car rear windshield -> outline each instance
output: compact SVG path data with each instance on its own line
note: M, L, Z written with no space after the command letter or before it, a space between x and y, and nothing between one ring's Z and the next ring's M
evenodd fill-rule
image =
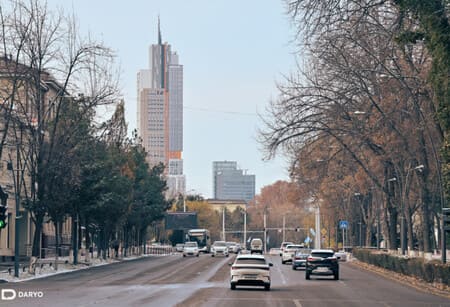
M226 246L228 245L224 242L216 242L215 241L214 246Z
M312 253L311 256L315 257L328 258L333 256L334 255L333 253L321 252L315 252L317 253Z
M300 245L289 245L285 247L287 248L285 249L300 249L304 247Z
M236 259L236 264L257 264L262 265L266 264L266 263L265 259L246 258L239 258L241 259Z

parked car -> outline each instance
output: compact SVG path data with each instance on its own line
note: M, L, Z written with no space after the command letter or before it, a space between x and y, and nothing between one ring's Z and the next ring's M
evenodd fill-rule
M183 252L184 245L183 243L179 243L175 245L175 248L176 252Z
M211 251L210 249L211 255L212 257L219 256L224 256L228 257L229 255L227 243L224 241L215 241L211 247Z
M324 249L312 250L310 255L307 258L305 269L305 277L308 281L311 275L333 275L335 280L339 280L339 266L338 259L335 255L334 250Z
M284 264L287 262L291 262L294 255L297 250L303 248L303 245L295 244L289 244L284 248L282 253L281 260L282 264Z
M283 251L286 246L291 244L295 244L293 242L285 241L283 242L282 242L280 247L280 251L279 255L282 256Z
M199 251L197 242L185 242L183 249L183 257L190 256L194 256L199 257Z
M295 253L292 260L292 269L295 270L300 267L306 267L306 261L311 252L311 250L306 248L299 248Z
M262 240L258 238L255 238L251 240L250 246L250 250L251 254L256 253L264 254L263 253L263 244Z
M263 286L266 291L270 290L271 283L270 272L270 267L274 264L268 263L263 255L239 254L235 259L234 263L230 263L231 267L230 272L230 286L231 290L235 290L237 285L254 286Z
M231 253L235 253L235 254L239 253L240 247L237 243L233 242L226 242L228 248L228 252Z

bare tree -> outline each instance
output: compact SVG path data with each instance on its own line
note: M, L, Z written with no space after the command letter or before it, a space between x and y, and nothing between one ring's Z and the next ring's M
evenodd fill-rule
M430 67L430 59L423 45L411 45L398 40L399 32L407 27L412 28L416 26L412 19L408 23L395 7L384 1L311 1L288 1L288 9L304 40L299 43L308 62L280 86L280 98L272 103L269 110L270 118L265 120L266 128L260 135L269 157L280 147L289 152L296 162L303 157L296 154L301 148L330 143L327 139L331 138L334 145L342 149L356 164L359 169L351 168L343 170L355 175L359 171L371 180L365 188L374 186L385 194L384 216L391 249L395 249L398 219L404 219L406 210L412 209L406 205L413 177L421 180L421 184L413 187L420 189L420 208L421 212L424 250L429 252L431 234L429 204L435 171L439 170L436 150L442 139L439 126L431 119L434 107L426 77ZM371 209L360 208L366 220ZM421 173L411 170L419 165L423 165ZM410 210L407 215L411 224L413 214ZM329 153L331 149L322 147L322 152ZM397 181L395 186L390 179L395 177Z
M118 73L114 68L114 54L110 49L88 37L81 37L75 18L61 11L53 12L38 0L23 1L19 0L11 0L6 5L1 6L2 30L1 40L4 57L8 58L7 69L10 86L6 95L1 95L8 101L3 110L3 120L6 126L11 120L15 121L15 135L23 138L15 141L20 150L20 160L27 175L21 179L26 208L32 213L32 218L36 226L33 244L33 256L39 256L39 246L42 223L51 203L52 195L56 181L48 178L50 166L57 157L61 157L61 153L55 154L56 148L61 149L57 144L69 141L76 133L73 128L77 125L60 125L61 115L64 106L76 101L82 113L93 119L99 106L114 104L118 99ZM52 216L56 230L60 221L58 217ZM7 137L2 134L2 145ZM5 135L12 134L6 130Z

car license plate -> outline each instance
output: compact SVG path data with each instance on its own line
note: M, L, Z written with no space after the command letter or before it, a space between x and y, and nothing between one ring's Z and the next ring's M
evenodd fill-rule
M316 269L318 270L316 271L321 272L327 272L330 270L326 267L320 267Z
M257 275L245 275L244 278L247 279L256 279Z

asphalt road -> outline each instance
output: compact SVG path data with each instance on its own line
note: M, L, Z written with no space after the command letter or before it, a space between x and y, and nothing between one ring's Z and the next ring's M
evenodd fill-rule
M0 299L0 305L11 306L177 306L296 306L450 306L450 299L429 294L361 269L348 263L341 263L340 281L336 281L329 277L312 276L312 280L306 281L302 270L293 271L290 265L282 265L279 256L268 256L274 264L271 270L272 280L271 291L265 291L261 288L238 287L235 291L229 290L229 263L233 258L220 258L203 255L199 257L185 258L178 255L160 257L151 257L83 270L20 283L1 284L0 288L6 291L5 295L10 296L13 289L16 294L16 299L7 301Z

